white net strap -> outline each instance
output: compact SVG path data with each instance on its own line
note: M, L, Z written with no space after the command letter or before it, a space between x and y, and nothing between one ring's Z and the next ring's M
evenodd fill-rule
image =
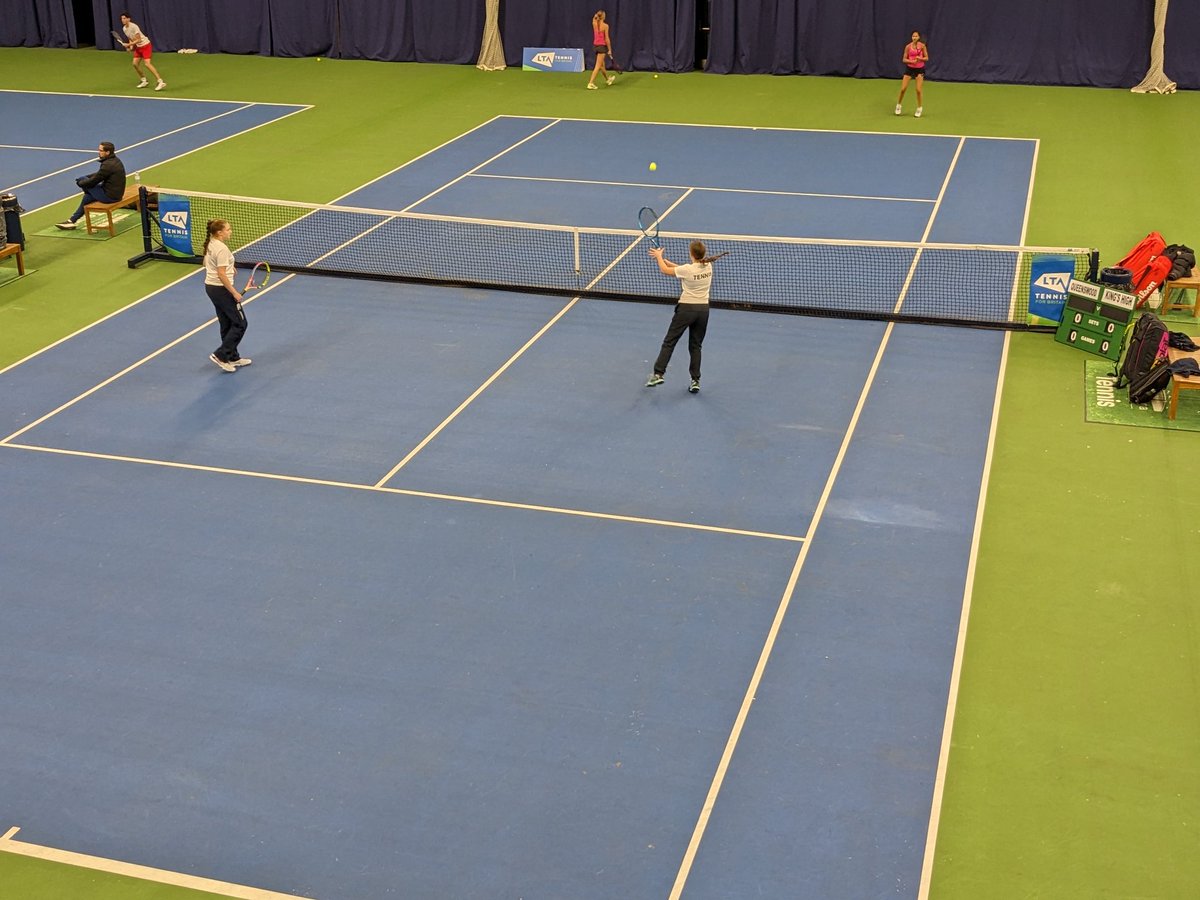
M1144 79L1130 90L1137 93L1160 93L1164 94L1175 93L1176 83L1169 79L1164 70L1165 42L1165 27L1169 0L1156 0L1154 15L1154 33L1151 46L1151 56L1150 67Z
M488 71L502 70L506 68L505 57L498 23L499 5L500 0L485 0L486 15L480 54L476 67Z

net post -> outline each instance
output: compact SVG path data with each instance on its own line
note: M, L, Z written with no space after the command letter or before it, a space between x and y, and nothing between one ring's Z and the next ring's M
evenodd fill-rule
M580 229L577 226L572 229L573 234L574 256L574 269L577 276L581 273Z

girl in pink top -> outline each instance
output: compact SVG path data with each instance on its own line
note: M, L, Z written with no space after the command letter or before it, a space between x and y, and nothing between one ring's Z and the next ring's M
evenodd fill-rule
M597 75L601 75L604 79L606 84L611 86L616 77L608 73L605 64L605 57L612 54L609 26L606 21L606 13L602 10L598 10L592 18L593 44L595 52L595 65L590 79L587 85L588 90L598 90L595 82Z
M925 65L929 58L927 48L919 32L913 31L909 42L904 49L902 59L905 69L895 111L896 116L902 115L902 102L911 77L916 80L917 107L914 116L920 118L923 113L923 104L922 93Z

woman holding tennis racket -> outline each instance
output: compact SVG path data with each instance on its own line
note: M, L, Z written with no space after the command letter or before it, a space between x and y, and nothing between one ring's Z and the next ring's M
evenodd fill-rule
M225 372L232 373L238 368L250 365L252 361L239 355L238 345L246 330L247 322L241 305L242 295L234 286L235 258L226 243L233 232L230 223L222 218L208 221L203 253L205 269L205 290L215 309L220 328L221 346L209 356L210 360Z
M899 116L903 113L902 102L911 78L915 80L917 100L917 105L914 116L920 118L923 113L923 103L922 94L925 66L929 58L927 47L918 31L912 31L910 42L906 46L902 55L902 62L905 67L905 73L902 78L902 83L895 109L895 115Z
M609 87L615 82L615 76L607 72L605 64L606 56L611 57L612 53L610 34L604 10L598 10L594 15L592 20L593 40L595 55L595 61L594 68L587 86L587 90L598 90L595 82L597 75L601 75Z
M707 250L703 242L694 239L689 246L691 263L679 265L666 260L662 247L652 247L648 253L655 258L662 273L676 277L682 283L681 295L646 386L653 387L663 383L666 370L676 344L686 329L689 337L690 371L691 380L688 390L695 395L700 389L702 343L706 333L709 314L709 298L712 281L712 262L727 254L706 255Z

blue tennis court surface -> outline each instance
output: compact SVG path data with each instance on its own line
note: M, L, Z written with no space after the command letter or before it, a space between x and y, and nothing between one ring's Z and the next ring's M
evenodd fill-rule
M919 882L1004 342L1001 332L713 310L699 396L686 393L686 351L678 348L663 387L642 387L671 311L660 305L304 276L280 277L247 306L249 367L227 376L206 360L217 334L198 276L193 275L0 374L0 515L19 525L0 546L9 620L0 641L11 675L0 709L6 733L5 816L24 841L315 898L483 898L744 897L914 896ZM350 206L496 217L546 223L630 227L644 199L670 194L680 220L705 233L757 235L764 203L783 237L857 229L856 204L908 212L867 217L898 240L933 239L943 210L997 191L970 227L993 243L1019 243L1022 225L1034 152L1028 142L499 118L342 200ZM639 158L587 151L612 130ZM374 230L361 257L406 251ZM782 264L749 285L756 292L795 275ZM486 266L490 249L466 244L450 251ZM907 270L878 274L898 302ZM660 155L657 184L639 156L648 144ZM619 265L649 267L639 245ZM843 166L803 165L836 150ZM716 279L750 278L719 261Z
M303 110L307 106L226 101L178 100L160 96L124 97L0 90L0 121L6 122L0 148L0 192L17 194L25 210L35 210L78 194L73 185L78 176L92 174L98 166L96 148L100 141L113 141L129 176L163 162Z

